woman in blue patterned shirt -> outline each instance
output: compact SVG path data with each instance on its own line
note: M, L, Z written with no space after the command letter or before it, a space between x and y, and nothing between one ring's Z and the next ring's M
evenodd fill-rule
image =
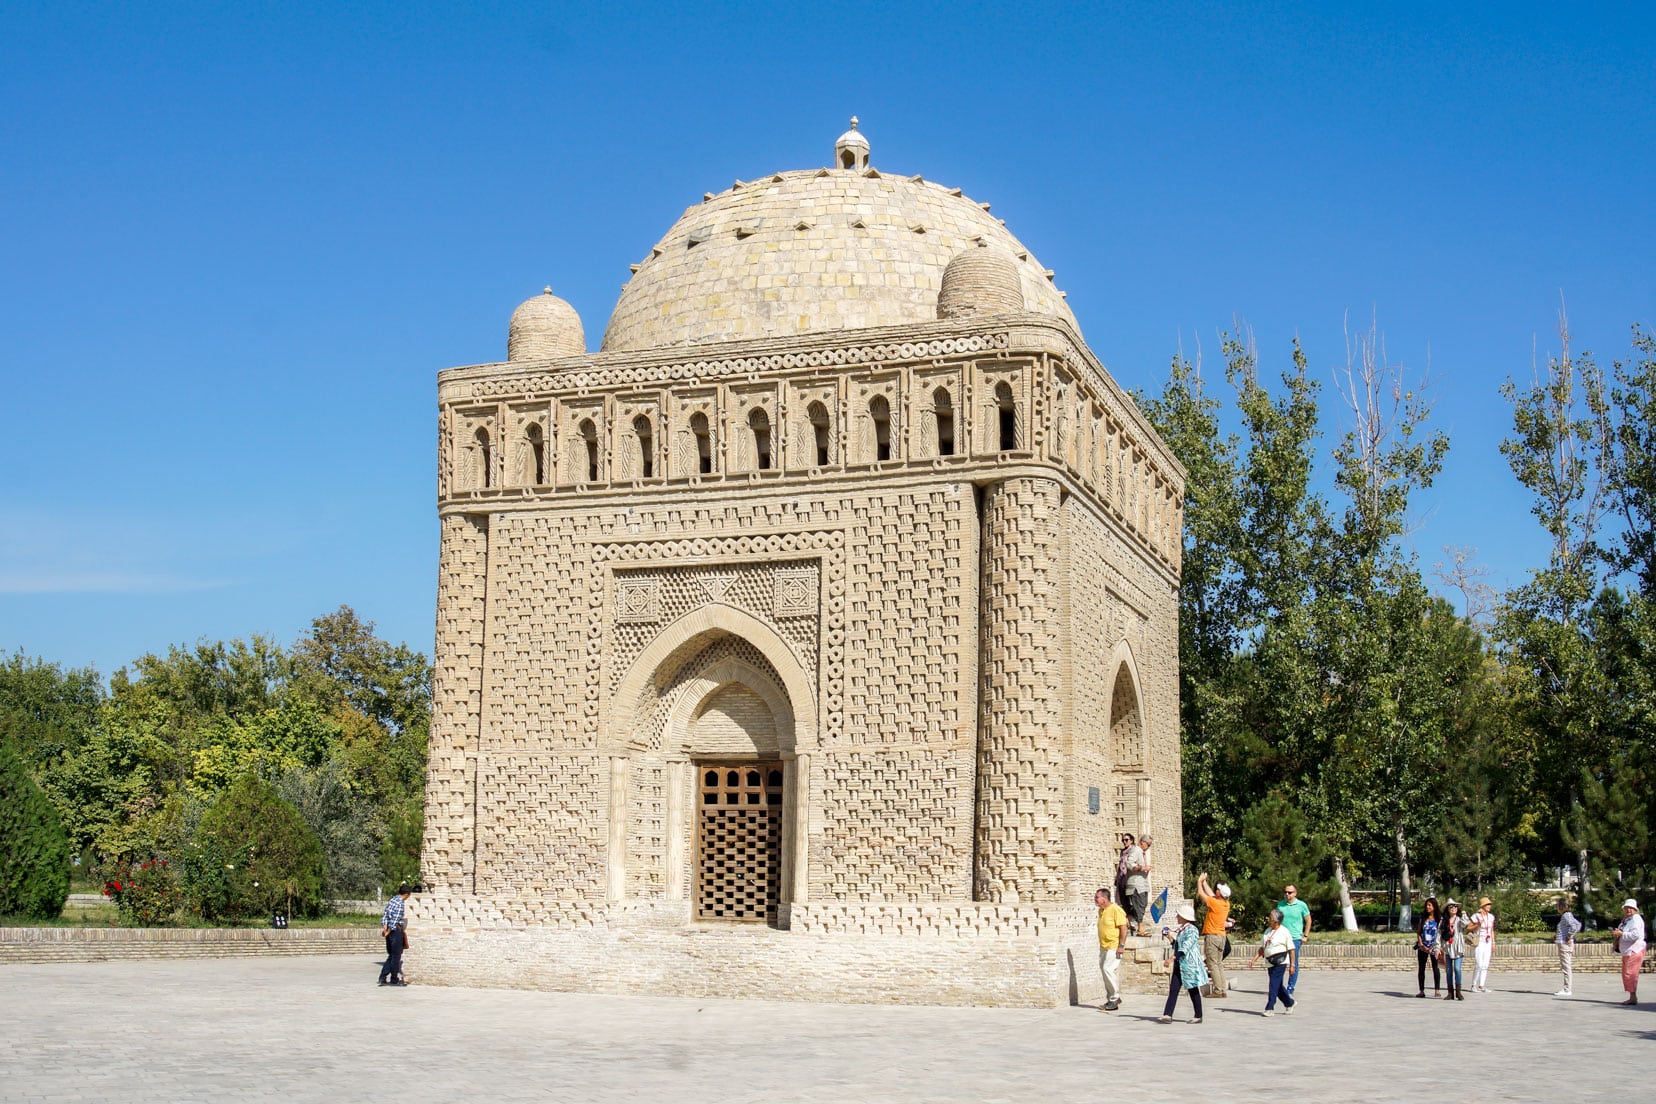
M1441 951L1439 935L1440 922L1437 899L1433 896L1427 898L1423 906L1420 918L1416 926L1417 974L1417 997L1425 998L1424 981L1427 963L1430 961L1434 984L1434 997L1441 994Z

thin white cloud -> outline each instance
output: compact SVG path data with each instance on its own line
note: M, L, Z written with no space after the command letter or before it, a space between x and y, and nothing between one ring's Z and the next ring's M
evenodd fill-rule
M232 584L223 581L105 570L35 570L0 566L0 594L21 595L88 593L147 595L192 592L222 588Z
M214 530L191 518L170 525L151 515L135 517L116 508L101 513L84 508L48 509L22 504L0 510L0 595L97 594L150 595L196 592L226 587L240 571L226 562L225 548L238 550L249 542L236 539L234 526L220 523Z

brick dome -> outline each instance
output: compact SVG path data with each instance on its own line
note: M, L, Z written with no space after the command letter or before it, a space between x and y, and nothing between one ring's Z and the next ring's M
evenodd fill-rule
M786 172L735 186L687 210L637 268L610 317L602 347L611 352L832 330L936 322L948 262L964 251L984 245L1013 262L1027 312L1076 321L1035 257L983 206L940 184L871 171L824 169Z
M525 301L515 309L509 323L507 357L509 361L550 359L586 353L583 325L577 312L569 303L554 295L548 285L542 293Z
M976 315L1015 314L1024 312L1023 292L1016 261L1011 255L993 248L971 248L963 251L952 259L945 268L937 303L937 318L946 320Z

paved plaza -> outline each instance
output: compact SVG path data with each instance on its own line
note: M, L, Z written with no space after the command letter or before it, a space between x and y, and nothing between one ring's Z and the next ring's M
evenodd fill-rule
M1291 1017L1261 1018L1263 975L1246 973L1230 999L1210 1002L1205 1024L1160 1025L1160 999L1134 996L1120 1015L1085 1007L1040 1011L840 1005L584 995L410 986L402 990L376 988L377 960L359 956L19 965L0 968L0 1101L69 1101L571 1101L595 1100L884 1102L1150 1099L1384 1101L1475 1095L1480 1102L1645 1099L1656 1074L1656 1002L1625 1009L1615 975L1578 975L1575 999L1555 1000L1552 974L1492 975L1495 991L1458 1004L1415 999L1412 976L1358 972L1306 973L1300 1010Z

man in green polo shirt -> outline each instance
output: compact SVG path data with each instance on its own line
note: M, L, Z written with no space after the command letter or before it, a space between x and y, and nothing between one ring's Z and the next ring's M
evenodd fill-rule
M1293 969L1285 987L1288 994L1293 996L1299 974L1301 958L1300 951L1303 943L1312 930L1312 919L1309 907L1299 900L1296 887L1290 884L1285 887L1285 898L1276 905L1282 916L1282 923L1292 938L1295 950Z

